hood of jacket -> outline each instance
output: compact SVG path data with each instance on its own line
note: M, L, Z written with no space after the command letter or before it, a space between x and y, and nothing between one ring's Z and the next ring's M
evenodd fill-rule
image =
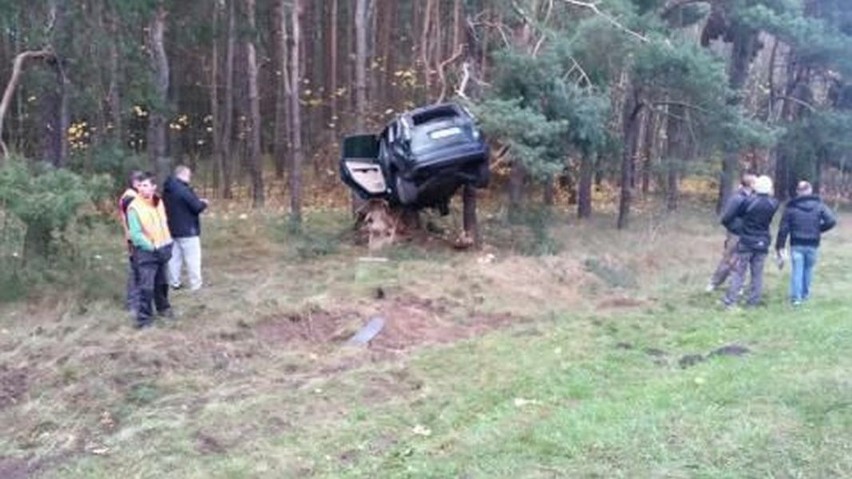
M816 195L803 195L805 196L800 196L793 199L788 203L788 207L795 208L803 211L810 212L817 210L822 204L820 197Z

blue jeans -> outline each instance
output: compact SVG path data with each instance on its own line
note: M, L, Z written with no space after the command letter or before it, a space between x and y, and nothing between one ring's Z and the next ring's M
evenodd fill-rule
M813 269L817 261L818 255L817 248L810 246L791 246L791 266L790 299L794 302L799 302L809 299L813 274Z

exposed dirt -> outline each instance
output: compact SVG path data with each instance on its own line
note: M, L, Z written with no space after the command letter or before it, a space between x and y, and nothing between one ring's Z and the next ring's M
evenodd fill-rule
M617 296L604 299L597 304L597 309L623 309L638 308L646 305L647 303L643 300L621 296Z
M26 369L20 368L10 368L5 365L0 365L0 410L18 403L28 390L28 373ZM5 477L1 473L0 477Z
M7 479L25 479L30 477L31 469L27 461L21 459L0 457L0 478Z
M453 342L505 326L519 319L510 313L491 314L468 310L448 301L428 299L409 296L376 302L373 311L369 313L353 310L328 311L320 309L314 309L305 313L268 317L257 323L254 329L259 340L273 344L292 343L341 344L346 341L373 316L382 316L385 320L385 326L369 344L371 348L382 350L403 351L422 344L437 344Z

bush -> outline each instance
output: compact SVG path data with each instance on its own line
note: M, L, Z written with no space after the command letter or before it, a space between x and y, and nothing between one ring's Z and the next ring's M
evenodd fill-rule
M115 282L117 274L95 269L86 259L91 255L89 251L83 252L82 238L89 237L92 226L102 222L93 205L111 192L111 178L103 176L86 179L70 171L11 157L0 169L0 302L12 301L35 294L46 286L63 288L71 285L84 296L115 295L115 288L109 287ZM93 291L91 286L96 284L97 291ZM91 283L92 277L100 280Z
M78 218L85 206L92 205L110 193L111 179L107 176L100 176L86 179L68 170L55 168L43 163L29 163L23 160L12 158L0 170L0 208L4 213L4 220L9 214L21 222L25 231L23 239L23 256L26 261L45 258L56 252L54 246L63 239L69 225Z

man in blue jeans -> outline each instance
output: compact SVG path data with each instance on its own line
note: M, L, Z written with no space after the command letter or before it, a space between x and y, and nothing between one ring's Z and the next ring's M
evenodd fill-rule
M811 184L806 181L800 181L797 186L796 197L788 202L780 224L776 242L776 254L781 257L789 235L790 239L791 276L790 285L790 300L794 306L798 306L810 297L813 270L817 260L821 235L835 226L836 220L834 213L813 192Z

